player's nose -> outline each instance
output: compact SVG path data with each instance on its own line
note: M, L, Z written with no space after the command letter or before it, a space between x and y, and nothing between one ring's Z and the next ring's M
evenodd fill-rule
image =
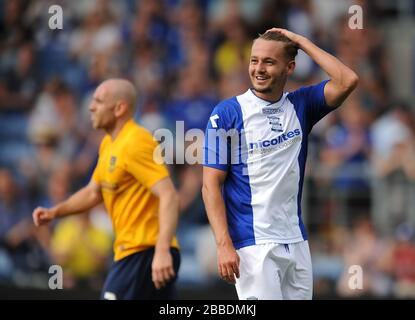
M96 111L96 107L94 103L90 103L89 108L88 108L91 113Z
M261 74L266 72L265 64L261 62L260 62L256 65L256 69L257 73L261 73Z

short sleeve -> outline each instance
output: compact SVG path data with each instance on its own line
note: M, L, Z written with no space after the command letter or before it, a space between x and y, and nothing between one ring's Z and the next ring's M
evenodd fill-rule
M204 144L203 165L206 166L211 167L225 171L227 171L229 163L228 132L231 125L228 114L226 110L227 106L227 102L223 101L215 107L212 112L206 127Z
M99 172L98 164L97 164L93 172L91 179L95 182L99 184L100 183L100 179Z
M327 105L324 93L324 89L329 80L325 80L315 85L303 87L289 94L290 99L292 99L297 109L305 108L299 111L304 111L307 121L309 132L316 123L329 113L336 109Z
M154 141L150 133L145 132L144 134L137 137L137 143L132 149L131 147L126 149L126 157L125 161L126 171L132 175L144 186L149 189L162 179L169 176L169 173L165 165L160 160L162 159L155 159L156 155L155 151L157 147L157 142Z

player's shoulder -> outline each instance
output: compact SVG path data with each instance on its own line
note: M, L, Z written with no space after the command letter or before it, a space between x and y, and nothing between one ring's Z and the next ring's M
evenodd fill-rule
M298 99L300 98L304 98L304 93L308 90L309 86L301 86L288 92L287 93L287 99L293 102L292 100Z
M153 137L150 131L136 122L137 121L134 121L131 126L130 130L130 134L134 136L135 137L146 139L151 139L152 141L152 137Z
M317 94L317 95L324 91L324 88L326 84L331 80L327 79L317 83L309 85L301 86L298 88L292 91L288 92L287 98L291 101L296 100L304 100L313 96Z
M128 129L129 130L126 143L127 145L125 149L127 153L134 153L139 152L144 149L148 147L154 148L156 146L156 142L151 132L147 129L134 121L130 125Z
M233 96L231 97L223 100L218 103L215 107L215 112L225 114L229 116L236 113L240 110L240 105L238 101L237 96Z

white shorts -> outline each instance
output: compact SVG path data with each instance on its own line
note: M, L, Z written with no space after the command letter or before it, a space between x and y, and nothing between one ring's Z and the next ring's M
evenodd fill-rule
M238 296L240 300L262 300L278 300L282 299L307 300L312 299L312 289L313 285L312 274L312 266L308 240L291 244L281 244L273 243L261 244L240 248L237 252L240 258L240 276L236 283L236 288Z

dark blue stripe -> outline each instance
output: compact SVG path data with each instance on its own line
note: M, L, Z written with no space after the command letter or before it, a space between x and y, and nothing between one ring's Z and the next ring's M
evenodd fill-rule
M241 148L246 146L245 139L243 136L244 128L243 117L241 107L235 96L231 101L227 111L232 122L232 127L239 131L239 163L229 166L229 171L224 186L223 194L227 211L228 225L231 238L236 249L255 244L255 238L253 222L253 212L251 203L252 197L246 161L247 151Z
M305 109L305 105L300 99L296 100L293 96L289 94L288 98L294 106L294 108L302 129L302 139L300 152L298 158L299 167L300 171L300 177L298 186L297 205L297 213L299 221L299 226L304 240L308 239L307 233L304 224L302 220L302 210L301 205L303 184L304 180L305 167L307 155L308 141L308 130L306 122Z

